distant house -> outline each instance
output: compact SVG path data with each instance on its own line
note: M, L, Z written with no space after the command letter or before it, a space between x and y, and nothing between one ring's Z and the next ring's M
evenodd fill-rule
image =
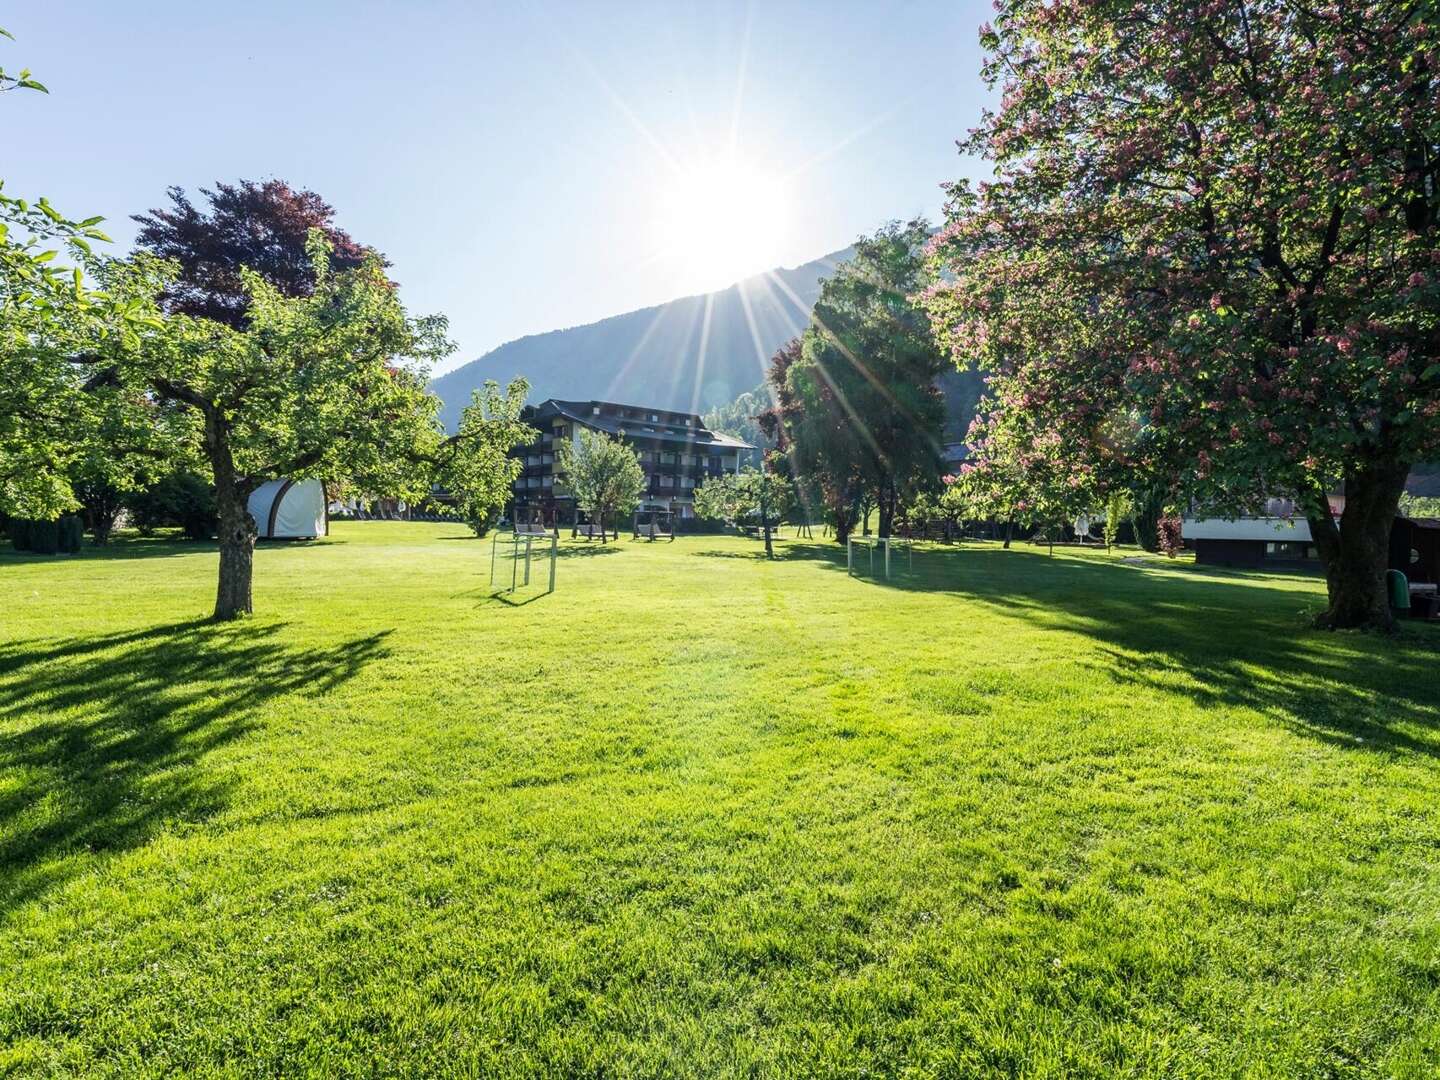
M578 443L580 430L587 429L621 439L637 453L647 481L640 509L670 510L682 518L693 518L694 490L709 477L739 471L746 452L755 449L751 444L708 429L698 414L596 400L582 401L551 399L525 410L523 420L541 432L539 441L515 451L524 468L512 487L517 515L539 511L549 525L575 520L575 502L557 468L557 449L564 441Z
M1411 584L1440 584L1440 519L1399 517L1392 527L1390 539L1390 567L1402 571Z
M1184 518L1182 532L1186 544L1194 550L1197 564L1250 568L1273 567L1277 569L1320 568L1319 559L1308 522L1291 500L1269 499L1262 514L1229 518L1195 515ZM1391 529L1389 566L1404 572L1411 583L1440 583L1440 519L1412 518L1398 515ZM1435 476L1413 474L1405 489L1412 494L1423 494L1435 480ZM1329 497L1330 511L1337 519L1344 509L1344 494L1334 494Z
M1244 568L1314 566L1318 568L1318 557L1306 518L1277 513L1231 519L1201 516L1184 518L1181 532L1187 545L1193 547L1197 564Z

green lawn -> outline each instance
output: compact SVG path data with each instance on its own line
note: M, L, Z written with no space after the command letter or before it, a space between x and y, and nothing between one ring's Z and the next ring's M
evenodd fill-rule
M1315 579L1199 572L1191 566L989 545L928 549L892 584L849 578L834 546L786 541L770 564L753 541L699 536L662 544L562 545L558 593L519 604L489 598L489 546L451 525L354 523L320 544L261 548L253 621L212 627L214 548L145 540L67 560L0 554L0 1075L889 1076L1434 1077L1440 1048L1440 635L1416 628L1400 642L1306 630L1322 590Z

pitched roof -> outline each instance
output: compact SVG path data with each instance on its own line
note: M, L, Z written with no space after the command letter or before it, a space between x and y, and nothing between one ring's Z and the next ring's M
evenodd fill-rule
M720 449L754 449L751 444L707 429L698 415L602 401L574 401L551 398L542 403L536 411L552 406L554 412L580 424L616 437L631 437ZM596 407L631 409L643 412L647 419L630 419L593 413ZM650 421L649 415L663 416L684 416L694 421L694 426L664 420Z

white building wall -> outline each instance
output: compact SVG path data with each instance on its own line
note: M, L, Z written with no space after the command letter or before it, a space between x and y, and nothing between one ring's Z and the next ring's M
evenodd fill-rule
M1289 519L1277 517L1247 517L1234 520L1215 518L1185 518L1182 524L1182 534L1185 540L1205 539L1210 540L1255 540L1279 542L1307 542L1311 540L1311 534L1307 520L1300 517Z

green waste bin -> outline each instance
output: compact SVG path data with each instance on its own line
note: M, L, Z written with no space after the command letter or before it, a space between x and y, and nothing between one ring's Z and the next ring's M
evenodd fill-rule
M1392 569L1387 571L1386 580L1390 606L1397 611L1408 611L1411 606L1408 580L1402 571Z

